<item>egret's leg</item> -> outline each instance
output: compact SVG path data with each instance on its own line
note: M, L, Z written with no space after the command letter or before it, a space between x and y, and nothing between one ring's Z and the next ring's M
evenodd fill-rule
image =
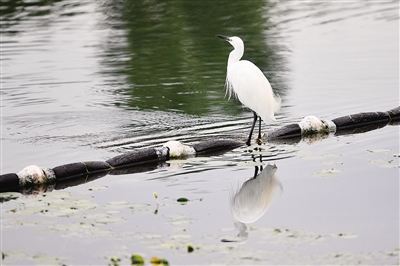
M258 118L258 117L257 113L253 111L254 116L254 120L253 121L251 130L247 141L246 140L246 145L250 146L251 141L251 137L256 123Z
M261 137L261 117L258 116L259 124L259 128L258 137L256 141L257 144L260 145L262 144Z
M258 166L255 166L255 170L253 178L250 179L255 179L256 178L258 174L259 168Z

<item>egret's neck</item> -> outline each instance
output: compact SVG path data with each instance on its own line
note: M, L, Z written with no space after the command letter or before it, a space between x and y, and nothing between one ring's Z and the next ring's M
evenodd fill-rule
M229 55L228 61L228 65L227 67L228 69L240 60L243 55L244 51L243 47L236 47Z

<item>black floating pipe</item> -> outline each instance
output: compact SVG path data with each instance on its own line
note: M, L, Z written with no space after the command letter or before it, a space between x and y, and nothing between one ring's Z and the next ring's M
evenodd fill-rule
M211 141L200 142L192 145L196 152L196 154L208 154L218 152L225 152L225 151L234 149L243 145L243 143L237 141L229 140L209 140Z
M209 140L188 146L176 141L172 141L168 142L159 148L147 148L134 151L113 157L104 162L100 161L93 161L72 163L54 167L53 169L43 168L36 166L28 166L18 173L12 173L0 175L0 192L11 191L19 191L40 185L56 183L56 187L62 188L69 185L74 185L89 181L110 174L123 174L139 172L157 168L157 164L164 162L170 158L221 153L244 145L244 143L232 140ZM320 120L313 116L306 117L300 123L287 125L267 133L262 140L283 143L292 143L299 142L303 136L311 136L319 134L329 134L334 132L337 135L364 132L385 126L388 124L396 125L400 123L400 107L396 107L386 112L372 112L360 113L336 118L331 121L327 120Z
M89 161L87 162L80 162L67 164L59 166L53 168L54 173L56 176L57 180L61 180L83 176L90 174L92 174L110 171L112 169L110 165L106 162L98 161Z
M52 184L56 183L54 187L57 189L75 185L99 178L108 174L114 174L112 175L135 173L157 168L157 164L164 162L172 157L193 156L197 154L208 154L230 150L243 145L243 143L231 140L211 140L194 144L193 147L185 145L179 142L173 141L166 143L163 147L157 148L147 148L133 151L116 156L105 161L92 161L71 163L58 166L51 169L43 168L36 166L28 166L18 173L12 173L0 175L0 192L11 191L32 191L39 187L48 184Z
M327 120L320 120L315 117L311 117L313 119L318 119L321 124L317 124L320 128L305 129L302 125L306 124L307 126L309 121L286 125L280 128L267 133L264 139L267 141L282 142L283 139L292 139L283 141L283 142L300 141L302 136L309 135L308 132L319 134L328 134L333 132L337 135L360 133L365 132L383 127L389 124L397 124L400 119L400 106L385 112L366 112L344 116L336 118L331 121ZM305 120L310 117L306 117Z
M9 174L4 174L0 176L0 192L8 191L17 192L19 187L19 178L17 174L15 173L7 173Z
M301 129L299 125L300 124L290 124L268 133L267 134L266 136L268 140L277 139L288 138L292 138L297 136L301 136Z
M339 130L352 128L361 127L367 125L378 123L379 124L388 124L390 121L390 117L388 113L389 112L369 112L365 113L360 113L341 117L333 119L332 122L334 122L336 126Z
M152 162L157 162L162 160L166 160L168 156L168 148L155 149L153 148L148 148L126 153L112 158L105 162L114 168L119 168L132 166Z
M395 108L394 108L386 112L389 114L391 122L389 123L396 125L400 122L400 106Z

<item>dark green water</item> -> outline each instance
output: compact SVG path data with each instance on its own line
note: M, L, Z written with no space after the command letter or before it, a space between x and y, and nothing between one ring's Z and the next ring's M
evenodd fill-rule
M216 33L240 36L245 42L244 58L255 63L267 76L274 90L283 100L276 124L263 126L264 131L301 120L306 114L328 119L364 111L386 111L399 105L399 5L397 1L347 2L196 1L2 1L1 14L1 87L1 169L2 173L16 172L31 164L50 167L77 161L105 160L118 154L138 148L159 146L172 139L188 143L219 138L245 140L250 126L252 114L239 103L226 98L224 86L227 58L232 48L225 42L215 37ZM233 221L229 199L256 170L251 155L242 149L217 156L170 162L147 172L123 175L111 175L89 182L61 189L47 188L48 192L31 196L15 194L16 199L2 203L1 240L4 265L39 264L108 264L113 256L121 259L121 265L128 265L130 254L143 254L147 264L152 256L168 259L171 265L206 264L396 264L399 259L399 126L388 126L381 129L361 134L331 137L312 144L277 145L270 143L263 145L263 172L258 177L278 181L268 187L274 199L265 213L244 227ZM175 201L182 196L191 200L183 206ZM220 239L237 239L240 243L223 243ZM270 169L268 163L277 165L275 176ZM193 245L195 251L188 254L187 245Z

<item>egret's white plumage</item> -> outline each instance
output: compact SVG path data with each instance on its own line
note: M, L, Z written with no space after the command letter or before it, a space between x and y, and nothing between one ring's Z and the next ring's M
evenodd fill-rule
M241 103L254 111L261 117L264 122L268 123L276 121L274 113L278 111L280 107L280 99L274 96L271 86L260 69L251 62L246 60L242 60L234 64L228 69L227 80L227 86L230 93L234 92Z
M244 51L244 44L240 37L229 37L221 35L217 35L217 36L229 42L234 48L229 55L227 69L226 87L228 96L235 96L244 105L255 112L255 120L249 137L248 144L250 144L250 139L258 115L266 123L268 123L276 121L274 114L276 112L280 109L281 99L275 95L269 82L261 70L251 62L246 60L239 60L242 58Z

